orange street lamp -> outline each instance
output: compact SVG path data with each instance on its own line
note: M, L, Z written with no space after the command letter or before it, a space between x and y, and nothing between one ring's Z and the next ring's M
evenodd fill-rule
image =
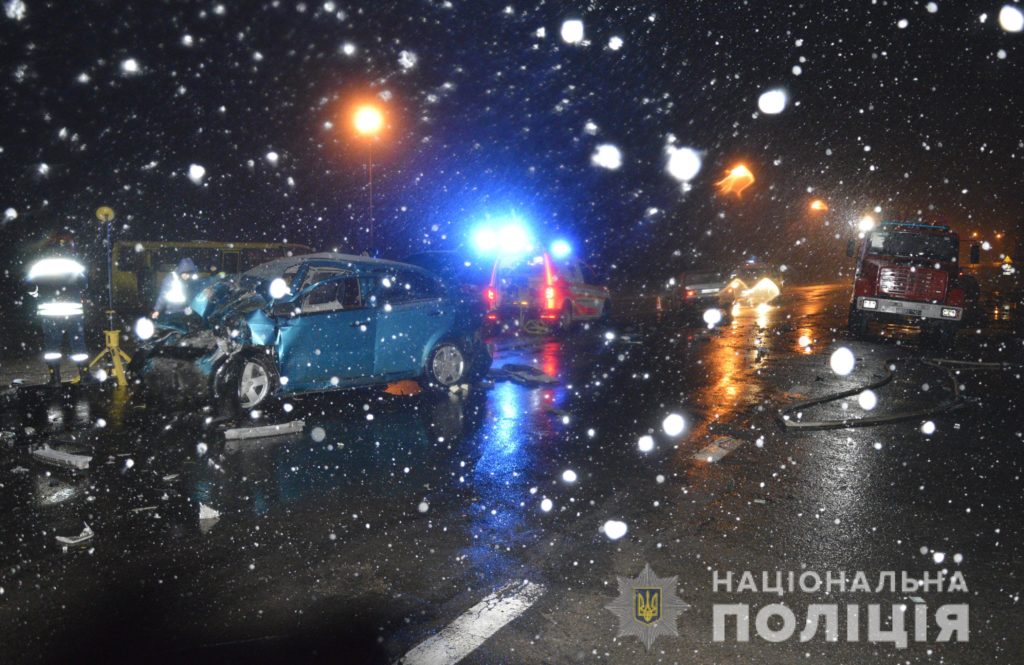
M377 107L370 105L362 105L357 108L353 117L353 124L358 134L365 136L376 136L383 127L384 121L383 115Z
M369 213L368 233L369 239L369 251L373 253L374 239L373 188L373 171L372 150L373 142L378 136L384 126L384 117L382 111L377 107L371 104L362 104L356 108L352 117L353 126L357 134L368 139L367 168L368 179Z
M726 177L715 183L718 188L720 193L724 195L735 193L737 197L741 196L743 191L755 182L755 178L753 174L746 165L741 163L735 166L727 172Z
M809 206L811 211L818 212L824 212L829 210L828 205L823 200L819 199L814 199Z

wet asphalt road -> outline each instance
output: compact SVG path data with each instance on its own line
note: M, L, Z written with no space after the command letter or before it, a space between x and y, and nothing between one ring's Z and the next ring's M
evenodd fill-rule
M893 376L877 393L878 408L865 414L854 396L792 414L799 422L925 410L953 398L948 371L919 362L930 354L912 330L888 326L866 342L846 339L844 286L794 288L774 307L741 307L730 322L711 332L690 322L648 319L588 330L567 339L511 338L496 340L495 365L526 362L559 379L557 386L527 386L503 380L469 394L393 396L374 391L293 400L291 413L266 414L263 421L305 420L304 432L285 439L227 442L198 406L144 405L99 390L61 398L25 394L3 414L8 426L37 430L5 450L0 475L0 643L9 662L105 660L208 662L395 662L509 582L528 580L543 591L461 662L675 662L686 663L899 662L1020 663L1024 653L1021 620L1024 424L1017 407L1022 382L1017 368L958 373L962 407L883 426L819 431L786 431L777 417L779 406ZM808 603L878 603L885 606L968 602L971 642L911 642L905 650L883 643L791 639L775 644L760 639L712 641L713 603L785 604L795 609L800 632ZM968 593L786 594L713 592L711 571L797 571L865 571L874 582L887 570L964 573ZM678 620L679 635L658 638L649 653L635 637L617 637L618 620L605 606L617 597L616 576L635 577L647 562L660 577L678 576L678 594L689 606ZM1003 322L963 335L952 357L1018 363L1024 356L1011 324ZM50 439L94 455L90 471L73 473L31 461L25 445ZM830 354L840 344L855 352L855 371L841 378L829 369ZM696 453L721 436L737 443L729 454L710 463ZM77 534L85 521L97 535L85 544L63 547L54 536ZM684 434L670 438L661 424L673 412L686 418ZM627 535L613 541L601 528L609 519L626 523ZM199 521L200 503L219 511L220 519ZM654 449L642 452L637 441L653 436Z

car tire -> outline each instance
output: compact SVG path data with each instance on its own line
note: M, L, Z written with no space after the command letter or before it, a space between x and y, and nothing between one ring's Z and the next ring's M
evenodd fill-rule
M449 340L441 340L431 351L428 357L425 370L425 387L433 390L444 391L467 382L471 376L472 360L461 345Z
M274 362L264 354L253 354L234 359L223 378L224 384L219 391L230 407L237 411L248 411L267 406L280 383L279 373Z
M573 303L569 300L565 300L556 323L557 332L564 334L570 333L574 324L573 311Z

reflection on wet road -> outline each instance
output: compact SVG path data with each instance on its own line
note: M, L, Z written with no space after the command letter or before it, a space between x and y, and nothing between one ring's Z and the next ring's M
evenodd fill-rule
M572 337L495 340L495 365L528 365L558 380L552 385L498 379L476 390L398 397L373 390L297 399L265 419L305 421L300 435L225 442L212 413L129 402L124 393L24 397L16 412L20 427L34 427L31 442L51 441L93 457L88 472L45 467L17 448L9 451L0 497L8 508L0 517L0 556L11 566L0 576L8 638L41 648L52 657L67 655L68 616L91 616L73 632L99 651L118 620L134 626L128 642L169 658L215 653L225 644L292 644L292 638L318 645L333 623L349 622L343 640L363 662L393 660L418 640L510 579L530 579L561 587L550 602L603 603L604 584L639 561L662 557L665 570L702 576L708 561L738 556L733 538L758 549L744 554L777 567L787 560L834 566L845 557L873 559L886 568L896 537L879 517L906 498L904 474L931 488L926 456L895 463L898 447L874 447L876 432L828 433L802 443L769 424L776 399L815 391L823 354L835 341L846 310L842 286L793 288L777 303L742 303L716 330L684 321L648 319L582 331ZM737 436L747 442L723 464L694 464L694 452L721 435ZM54 535L77 534L85 521L97 534L90 542L64 549ZM614 544L599 529L609 517L628 523L628 536ZM684 416L684 432L667 433L663 424L670 413ZM856 347L862 357L885 352L884 342ZM970 493L970 480L958 471L951 485ZM993 475L1011 483L1016 461ZM200 505L216 511L220 518L200 520ZM146 598L116 610L125 594ZM766 504L795 503L791 510L765 510ZM588 640L606 639L590 621ZM823 523L835 528L827 539L817 536ZM694 556L677 556L681 541ZM111 617L89 611L96 606L112 611Z

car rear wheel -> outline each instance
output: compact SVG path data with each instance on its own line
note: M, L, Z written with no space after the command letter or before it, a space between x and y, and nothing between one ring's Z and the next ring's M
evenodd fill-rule
M574 323L573 310L573 305L570 300L566 300L564 303L557 322L557 328L559 332L568 333L571 329Z
M465 382L470 365L462 349L456 344L452 342L440 342L432 351L427 363L426 373L429 387L437 389L446 389Z

